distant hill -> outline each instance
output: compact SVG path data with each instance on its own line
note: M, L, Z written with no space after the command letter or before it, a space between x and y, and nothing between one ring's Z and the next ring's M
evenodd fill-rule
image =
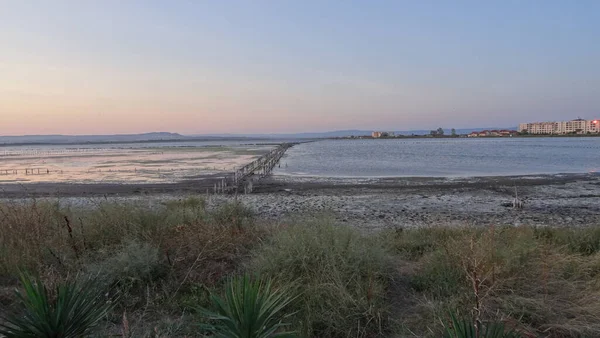
M151 132L153 133L133 134L101 135L35 135L13 136L0 136L0 144L22 144L45 143L56 143L60 144L79 143L92 143L115 142L130 142L151 141L170 140L185 139L187 137L176 133L162 132Z
M218 134L182 135L177 133L163 132L155 132L139 134L93 135L36 135L14 136L0 136L0 145L23 144L74 144L97 143L117 143L140 142L167 141L212 140L222 140L261 139L278 140L309 139L330 138L356 136L370 136L373 130L338 130L340 131L318 132L293 133L253 134ZM456 129L457 134L467 134L473 131L500 129L516 130L516 127L506 128L492 127L494 128L478 128ZM393 131L397 134L406 135L425 135L430 133L430 130L409 130L407 131ZM451 129L445 129L445 134L451 134ZM392 131L388 129L379 129L379 131Z
M289 139L304 139L327 138L341 137L358 136L370 136L374 130L339 130L341 131L318 132L296 133L259 134L223 134L197 135L198 136L229 137L234 136L252 138L266 138ZM490 127L486 128L470 128L456 129L457 134L468 134L474 131L490 130L499 129L516 130L516 127L503 128L497 127ZM376 129L379 131L392 131L397 134L406 135L425 135L429 134L431 130L412 130L396 131L388 129ZM443 129L446 134L451 134L451 129Z
M372 131L358 130L343 130L341 131L317 132L293 133L283 133L261 134L207 134L193 135L193 137L231 137L256 138L281 139L304 139L327 138L337 137L358 136L362 136L371 135Z

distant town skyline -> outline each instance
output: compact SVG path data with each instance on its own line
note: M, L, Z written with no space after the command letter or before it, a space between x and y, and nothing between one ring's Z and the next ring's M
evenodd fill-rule
M526 122L600 118L600 0L469 1L364 1L342 2L304 1L144 1L8 0L0 2L0 135L66 134L71 135L143 133L161 131L189 134L251 134L317 132L354 129L367 130L414 130L446 128L514 127Z

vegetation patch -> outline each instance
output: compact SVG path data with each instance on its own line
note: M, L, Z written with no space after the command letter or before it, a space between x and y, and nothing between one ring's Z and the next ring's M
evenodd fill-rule
M249 267L249 271L274 278L282 283L297 285L301 294L294 309L297 313L296 324L304 336L325 337L364 337L383 334L387 316L384 296L389 276L388 258L383 246L374 238L360 234L357 230L332 224L325 218L286 226L266 241L263 246L256 251L252 262Z
M72 327L75 336L174 337L232 336L269 337L281 334L303 337L483 337L600 337L600 229L596 226L577 228L514 226L478 227L434 227L388 230L366 234L352 227L335 224L326 216L299 215L294 221L276 225L255 219L252 211L240 203L208 204L202 198L192 197L162 203L116 203L108 199L86 208L66 205L59 200L12 201L0 203L0 314L3 334L10 337L43 327L48 337L58 325ZM87 319L77 324L66 313L88 313ZM51 318L36 314L56 314L51 325L44 324ZM22 277L22 270L40 278ZM70 312L61 310L65 303L75 310ZM81 287L91 279L95 287ZM91 308L79 307L83 304L96 304ZM28 312L27 321L18 321Z
M400 326L411 332L434 336L443 332L450 319L449 313L469 318L475 323L500 323L518 331L522 336L569 337L600 336L600 288L600 255L589 248L597 246L596 228L578 228L492 227L487 229L466 227L448 230L410 229L393 235L396 252L412 252L414 242L406 238L416 238L420 246L429 248L409 255L415 262L416 269L410 277L414 297L418 302L413 315L400 319ZM422 236L433 232L437 234L427 237Z

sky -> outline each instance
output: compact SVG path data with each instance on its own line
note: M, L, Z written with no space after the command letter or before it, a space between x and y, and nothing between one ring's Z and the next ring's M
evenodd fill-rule
M349 129L398 130L448 128L511 127L523 122L600 117L600 0L525 0L471 1L461 0L369 1L333 0L165 1L0 0L0 135L49 134L103 134L166 131L187 134L312 132Z

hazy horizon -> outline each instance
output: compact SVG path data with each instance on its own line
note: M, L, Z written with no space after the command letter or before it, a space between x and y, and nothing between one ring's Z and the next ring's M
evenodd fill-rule
M451 3L432 1L321 2L239 1L208 2L200 1L43 1L9 0L0 2L0 135L83 135L130 134L163 131L184 134L258 134L320 132L343 130L425 130L443 128L511 127L523 122L600 117L600 2L592 0L572 1L459 1Z
M0 135L0 138L5 137L43 137L62 136L66 137L95 136L126 136L131 135L133 136L151 134L167 134L180 135L186 137L192 137L196 136L201 137L205 136L210 137L225 137L229 136L234 137L257 136L266 135L291 135L314 134L340 133L356 131L368 134L374 131L401 132L423 132L427 134L431 131L438 128L420 129L412 129L402 130L395 128L376 128L372 129L356 128L351 129L337 129L317 131L282 132L247 133L182 133L171 131L150 131L135 133L114 133L92 134L71 133L69 134L26 134L4 135ZM484 126L468 128L455 127L442 127L446 132L452 129L461 130L470 130L474 129L479 130L490 129L507 128L516 130L517 126Z

